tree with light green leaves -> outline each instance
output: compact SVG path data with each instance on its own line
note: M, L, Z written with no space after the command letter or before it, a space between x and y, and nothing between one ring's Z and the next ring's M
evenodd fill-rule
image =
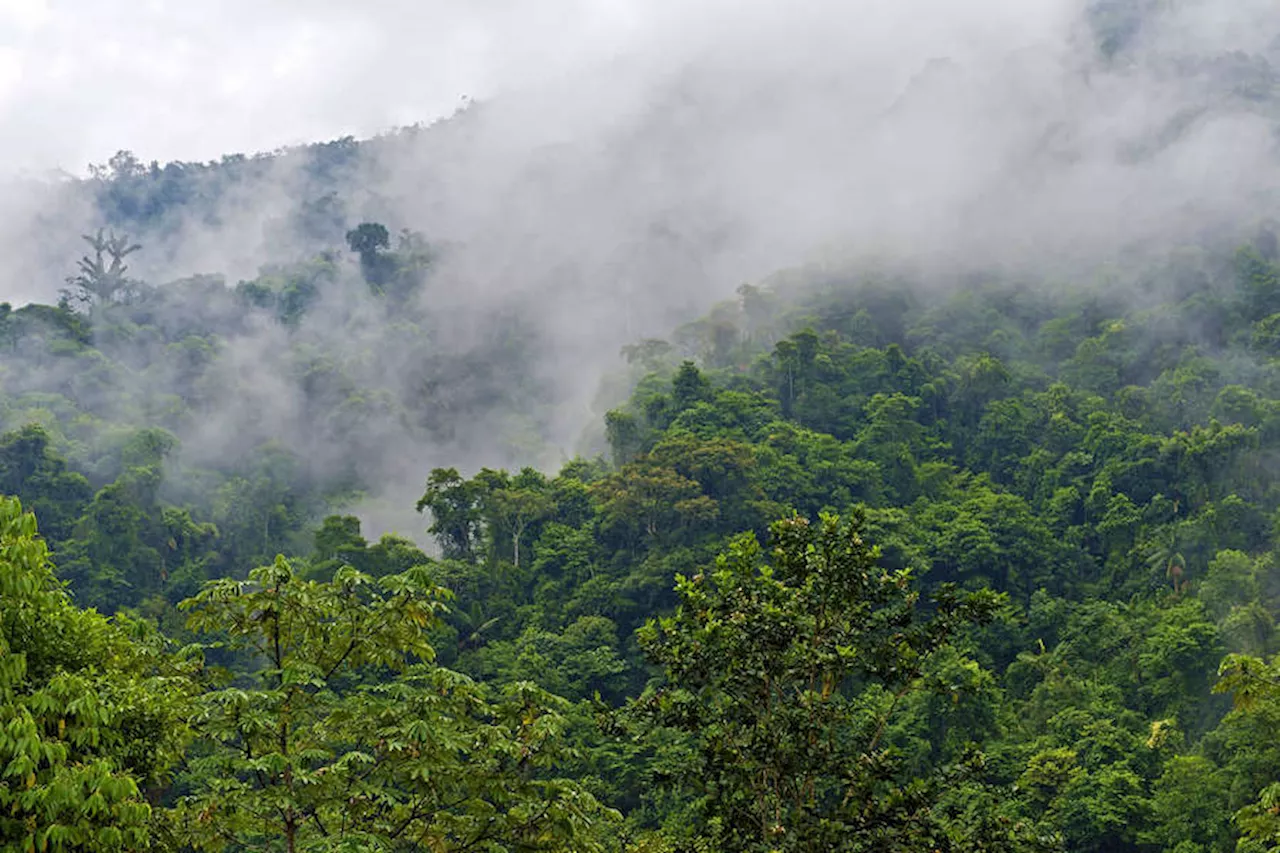
M528 683L514 683L496 692L435 664L429 638L447 599L424 566L376 579L344 565L328 583L300 579L283 557L271 565L252 570L247 580L219 579L184 604L191 628L218 638L211 647L255 664L252 676L232 676L203 696L193 725L198 736L185 779L194 789L169 817L176 837L185 845L211 851L575 851L605 851L614 815L575 782L557 777L565 704Z
M0 498L0 849L23 851L114 851L147 849L151 840L152 800L184 745L183 717L192 682L167 662L160 641L142 625L116 620L76 608L54 575L45 544L38 536L35 518L13 498Z
M1232 654L1223 659L1219 672L1220 678L1214 688L1215 692L1232 694L1238 711L1274 719L1276 709L1280 702L1280 656L1267 659L1246 655ZM1264 786L1255 801L1238 810L1234 816L1234 823L1241 837L1236 849L1242 853L1261 853L1280 850L1280 779Z

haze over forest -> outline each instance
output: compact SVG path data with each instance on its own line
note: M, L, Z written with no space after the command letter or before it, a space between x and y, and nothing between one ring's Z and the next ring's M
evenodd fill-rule
M219 274L231 285L263 267L342 248L344 231L361 220L412 230L446 250L434 264L429 299L459 351L495 334L495 317L512 317L536 341L530 370L549 395L532 435L516 440L500 422L527 412L489 411L462 446L440 452L412 436L394 445L392 468L414 474L445 458L466 464L557 463L603 415L595 394L622 341L663 336L736 288L790 265L866 263L927 272L931 287L994 270L1043 278L1083 275L1207 234L1229 240L1268 214L1274 201L1274 41L1267 2L979 2L732 3L452 4L275 5L247 44L218 11L153 3L137 22L105 7L85 18L55 4L14 5L8 15L31 32L27 51L9 50L16 71L4 106L16 130L0 149L32 174L94 158L93 179L21 180L4 200L3 297L14 304L55 299L81 250L80 235L104 226L126 233L145 248L131 259L131 273L153 285L197 274ZM222 401L222 418L197 444L239 438L244 406L273 409L270 420L288 424L292 395L276 359L254 357L257 385L273 391ZM227 145L301 139L335 127L373 130L392 116L415 125L360 142L350 137L262 154L156 164L147 152L211 152L205 138ZM41 79L39 44L78 44L92 32L108 37L93 52L58 57L63 74ZM335 334L348 305L306 319L306 333L358 347L350 328ZM228 355L273 347L269 333L256 330ZM106 98L85 83L100 73L123 75ZM245 80L248 69L272 69L265 79Z
M755 850L904 849L1259 851L1280 848L1272 818L1280 760L1264 747L1280 698L1263 692L1276 642L1280 338L1280 15L1273 0L618 0L143 3L0 0L0 490L35 512L39 541L5 503L0 528L13 541L44 542L70 598L41 600L55 621L96 607L105 649L130 618L157 632L120 672L174 675L199 636L248 637L235 614L276 581L336 589L348 570L388 585L351 623L425 607L352 667L350 685L401 684L382 669L415 648L426 679L468 678L452 695L490 724L527 700L564 725L536 742L547 762L485 790L458 753L439 759L473 811L539 816L503 824L499 849ZM202 670L154 702L175 740L139 736L156 763L103 755L106 771L140 784L111 819L67 818L109 849L99 826L132 826L157 849L278 849L239 820L279 787L242 766L201 764L250 733L206 728L218 695ZM844 604L845 650L824 661L823 724L862 756L794 754L741 720L718 719L750 659L769 671L764 629L713 651L707 613L739 614L734 589L772 596L788 637L826 582ZM878 572L927 601L896 646L856 601L913 612L914 602L861 586L873 561L860 537L881 548ZM418 827L415 781L381 780L408 810L374 817L342 842L414 850L388 827ZM323 825L343 809L301 802L276 811L308 850L343 849ZM440 804L421 832L451 851L493 839ZM246 646L204 651L242 686L276 671ZM768 788L770 749L806 767L805 786ZM341 624L342 607L318 591L289 605ZM222 842L174 828L193 814L221 815ZM783 519L764 558L735 537ZM722 775L712 787L677 770L690 754ZM798 569L804 542L827 549L823 569ZM1202 802L1177 799L1196 774L1211 778ZM923 685L947 682L952 710L937 710ZM223 773L246 780L233 796L210 782ZM1125 648L1094 646L1101 625Z

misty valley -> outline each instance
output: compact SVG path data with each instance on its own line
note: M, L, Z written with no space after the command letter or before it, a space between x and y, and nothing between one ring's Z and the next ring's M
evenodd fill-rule
M125 149L81 175L6 178L0 300L0 849L17 851L609 853L1264 853L1280 847L1280 11L1259 0L1046 0L1041 9L989 0L961 12L942 2L745 4L730 24L715 1L654 3L655 42L579 71L471 102L431 123L203 162L149 161Z

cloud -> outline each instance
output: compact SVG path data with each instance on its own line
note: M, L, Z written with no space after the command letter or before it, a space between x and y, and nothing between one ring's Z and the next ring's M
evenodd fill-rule
M588 56L617 49L634 23L638 3L574 0L525 3L508 0L374 0L362 3L232 0L193 4L184 0L5 0L0 6L0 96L0 125L12 129L0 145L0 160L9 168L82 170L87 162L101 162L121 147L134 150L145 159L207 160L228 152L255 151L347 134L362 135L450 113L463 95L486 96L510 82L564 72Z
M150 158L200 159L382 129L451 113L465 94L485 107L454 128L408 144L388 143L367 156L349 180L350 215L377 218L476 247L462 262L484 292L525 292L567 272L605 291L632 278L655 297L622 318L627 332L654 328L734 283L829 248L954 262L992 257L1103 254L1185 219L1183 207L1198 198L1211 213L1238 213L1272 189L1268 121L1217 78L1254 71L1264 89L1280 31L1267 0L1087 0L538 0L379 0L356 4L331 0L87 2L7 0L0 10L13 24L0 54L0 162L12 168L79 170L123 147ZM244 276L273 252L288 255L271 226L299 201L300 184L285 163L256 185L226 198L219 230L197 221L169 229L179 237L141 262L156 277L214 270ZM1090 19L1122 33L1118 58L1104 59ZM692 274L681 288L648 279Z
M602 373L616 365L619 345L642 335L665 335L741 283L816 257L871 257L946 275L1001 267L1038 274L1080 274L1137 247L1167 248L1216 228L1232 235L1274 207L1280 188L1275 147L1280 18L1263 0L976 0L497 0L340 3L323 0L50 3L0 45L16 53L6 78L0 59L0 159L12 166L74 169L128 147L144 158L199 159L387 128L451 113L465 94L480 102L458 118L417 133L374 140L336 172L348 226L369 218L453 245L429 286L435 341L461 357L440 368L467 377L466 359L508 328L494 319L512 315L538 334L526 367L542 388L547 443L571 451ZM155 281L199 271L248 276L261 261L293 258L315 248L288 229L290 217L312 192L303 156L273 161L254 180L222 189L214 217L193 209L166 215L162 234L143 234L136 267ZM76 252L75 235L96 223L71 193L39 222L26 195L0 201L0 218L15 225L3 239L4 299L51 293ZM299 415L282 337L261 332L220 366L233 378L249 363L264 371L259 388L210 423L210 436L290 432ZM390 438L382 447L410 493L428 462L508 463L520 412L495 410L448 447ZM420 379L424 365L384 348L381 329L351 331L341 319L355 309L344 303L309 320L298 339L373 348L386 358L369 377ZM242 408L257 418L245 431Z

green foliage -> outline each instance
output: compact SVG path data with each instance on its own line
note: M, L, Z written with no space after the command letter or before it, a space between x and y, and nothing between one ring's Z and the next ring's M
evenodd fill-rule
M1243 713L1254 714L1265 720L1274 720L1274 709L1280 701L1280 669L1275 658L1269 660L1245 655L1229 655L1222 663L1219 682L1214 686L1215 692L1232 693L1237 707ZM1280 845L1280 810L1276 810L1280 795L1280 784L1274 781L1277 770L1273 768L1271 777L1264 785L1254 801L1242 806L1234 815L1234 821L1241 834L1239 849L1248 853L1273 850Z
M0 436L0 494L18 497L26 508L40 518L44 537L55 544L63 542L71 536L74 522L82 513L92 494L89 482L83 475L67 469L67 461L52 450L48 431L36 424L28 424L20 429Z
M429 581L424 567L376 579L344 566L326 583L298 579L283 556L272 565L253 570L246 581L218 580L184 604L192 630L226 638L213 646L244 654L261 664L250 680L232 678L201 696L194 724L197 739L186 777L193 789L170 818L173 833L185 844L208 850L274 849L279 842L288 851L436 849L441 850L604 850L610 813L572 781L555 776L564 724L554 699L529 683L513 684L496 695L466 677L435 666L429 636L445 595Z
M147 794L155 790L185 744L183 720L190 683L166 662L159 641L141 626L76 609L52 574L45 544L37 537L35 520L14 498L0 498L0 768L0 841L6 849L64 851L139 850L148 847L152 813Z
M458 447L460 458L553 459L566 422L539 364L538 310L490 314L431 297L439 246L414 233L347 221L347 202L322 184L355 161L354 141L309 150L302 211L271 234L306 234L307 251L232 287L215 275L152 286L125 278L130 242L99 234L74 286L89 306L0 306L0 487L35 512L67 588L53 580L33 533L14 533L4 572L43 579L0 607L27 629L7 635L6 720L33 720L37 736L8 746L36 762L34 782L4 787L12 835L63 825L46 836L51 847L285 849L438 849L831 850L1253 851L1275 846L1280 705L1273 693L1280 590L1280 493L1271 476L1280 446L1280 281L1270 232L1238 251L1207 245L1067 284L992 276L954 285L824 269L783 271L670 334L623 345L624 368L599 395L615 406L583 446L613 458L574 458L560 468L408 470L411 447ZM153 234L169 208L267 168L263 158L149 167L123 152L90 181L111 221ZM390 534L371 542L354 514L377 516L394 481L427 475L418 509L432 544ZM1097 4L1099 37L1120 57L1136 18L1126 2ZM202 681L192 684L149 624L182 641L204 640ZM103 800L59 780L97 772ZM771 553L755 545L781 517ZM960 619L972 595L984 619ZM189 626L174 606L189 597Z
M707 572L678 579L679 606L675 614L649 623L640 634L641 646L666 672L666 683L632 703L631 714L650 725L684 734L690 758L669 782L694 792L697 825L713 849L728 851L815 850L916 850L947 843L947 832L929 813L930 784L902 776L882 738L902 698L917 689L930 655L965 621L988 618L997 600L992 593L961 596L945 586L937 592L931 619L919 619L909 572L878 569L876 551L861 540L858 518L844 525L836 516L824 516L816 526L798 518L776 523L770 564L764 564L754 537L738 538Z

